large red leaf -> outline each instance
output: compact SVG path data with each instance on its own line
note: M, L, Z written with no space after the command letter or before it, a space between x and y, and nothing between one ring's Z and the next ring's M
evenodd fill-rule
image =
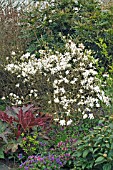
M32 127L37 125L40 126L44 126L46 123L46 121L51 120L51 116L49 116L49 115L44 117L40 117L36 118L34 114L30 111L28 111L25 113L24 114L22 109L20 109L18 116L18 124L20 124L24 131L25 131L30 128L32 128Z
M13 118L8 116L5 112L1 111L0 112L0 120L4 121L10 124L12 124L14 119Z

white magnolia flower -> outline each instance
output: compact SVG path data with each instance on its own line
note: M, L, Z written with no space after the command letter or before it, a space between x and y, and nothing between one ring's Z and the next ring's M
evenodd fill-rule
M68 70L64 73L66 73L66 75L68 75L70 71Z
M13 93L10 93L9 96L13 96Z
M30 90L30 93L34 93L34 90Z
M22 75L23 77L27 77L27 74L23 71L22 70Z
M20 75L16 76L19 78L22 76Z
M20 105L21 103L22 105L22 101L20 99L17 103Z
M63 87L59 89L60 92L64 94L65 92L65 91L64 87Z
M82 43L78 45L80 46L79 47L82 49L86 48L85 47ZM78 11L78 8L75 9Z
M88 105L92 108L94 107L94 103L92 102Z
M69 83L69 80L65 77L64 76L63 80L65 83Z
M4 96L0 99L5 100L6 98Z
M20 59L26 59L24 58L28 59L30 57L30 53L28 52L20 57L22 58Z
M94 117L92 113L90 115L89 113L89 118L92 119L94 119Z
M51 101L48 101L48 104L51 104Z
M81 93L83 93L83 90L81 89L78 91Z
M56 78L54 81L54 84L57 84L58 82L58 80Z
M18 87L20 86L20 85L19 83L14 86Z
M98 103L96 103L96 107L100 107L100 104Z
M59 89L58 88L54 90L54 94L58 94L59 93Z
M52 20L49 20L49 23L52 23Z
M66 113L67 116L71 115L70 114L70 108Z
M65 120L61 120L59 121L60 125L64 126L65 124L66 126L66 124Z
M17 54L13 51L12 50L11 55L15 55Z
M83 119L85 119L89 116L86 114L85 114L83 115Z
M100 92L100 90L99 86L95 86L97 87L93 87L93 90L96 92Z
M86 111L90 112L91 110L89 108L85 108Z
M34 97L37 97L38 96L37 93L34 93Z
M59 120L59 118L54 119L55 122L58 122Z
M103 74L103 77L109 77L109 75L107 74Z
M71 124L72 122L71 118L70 120L67 121L67 126Z
M55 103L59 103L60 102L58 98L55 98L54 101Z

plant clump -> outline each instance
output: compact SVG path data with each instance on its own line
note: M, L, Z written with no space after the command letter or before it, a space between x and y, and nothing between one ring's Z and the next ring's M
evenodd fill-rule
M72 123L71 118L79 113L81 114L84 119L87 118L93 119L95 115L95 108L100 108L102 102L109 106L109 98L105 96L104 92L100 86L100 81L97 77L98 73L95 66L96 65L96 61L91 54L91 51L85 50L83 44L80 44L78 48L75 43L71 40L66 42L66 49L64 53L60 53L56 51L54 54L51 50L45 52L44 50L40 50L40 59L36 59L35 55L31 55L27 53L21 57L19 61L15 60L15 62L10 64L6 65L5 70L6 70L14 74L18 77L22 78L25 84L29 84L29 88L30 87L34 88L30 90L28 95L28 90L26 96L28 96L33 101L33 97L38 100L40 99L39 91L39 87L41 87L41 90L45 92L45 101L43 98L43 103L46 102L48 109L49 107L53 110L56 120L60 120L60 124L66 125L65 119L70 120L69 124ZM18 100L17 95L12 92L7 96L15 105ZM38 75L40 75L40 79L45 81L42 85L40 81L36 81ZM19 87L19 84L14 85ZM22 95L21 98L25 98Z

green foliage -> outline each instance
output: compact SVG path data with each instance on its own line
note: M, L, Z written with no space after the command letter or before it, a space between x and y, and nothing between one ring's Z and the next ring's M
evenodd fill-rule
M0 98L0 110L4 111L6 107L6 103L2 100Z
M83 1L85 0L80 0L76 1L72 0L61 0L63 1L58 0L53 2L50 0L43 5L45 1L41 0L36 7L31 8L30 11L25 12L23 23L23 29L24 33L30 40L27 50L32 53L36 53L39 57L38 49L47 49L48 45L52 49L59 51L64 51L65 47L64 48L64 43L62 37L67 36L65 37L71 36L76 43L83 43L87 49L94 50L95 58L99 58L100 62L100 66L104 66L108 71L108 66L111 65L113 53L112 51L113 45L113 27L112 29L113 21L113 10L112 6L107 10L103 10L101 5L97 1L93 0ZM104 41L102 46L100 40ZM106 56L106 51L107 53L108 56ZM103 48L105 49L103 52Z
M110 97L110 99L111 103L107 109L105 106L105 111L108 113L112 113L113 109L113 75L112 74L107 77L107 78L104 78L104 82L105 80L106 79L106 86L104 87L106 95Z
M11 128L9 128L7 123L3 122L0 120L0 142L3 142L8 143L8 139L7 139L10 134L12 133L10 129Z
M49 140L50 146L57 145L60 141L65 142L65 141L70 139L71 138L75 138L75 136L78 140L78 138L82 138L88 134L89 132L89 130L93 129L96 125L97 127L98 121L98 119L94 118L96 119L87 119L77 120L73 121L77 123L74 123L70 124L72 125L66 126L61 127L61 126L57 124L53 124L52 127L52 128L49 132L47 136L49 137L50 141Z
M39 147L38 135L37 132L33 132L35 133L33 135L29 134L28 136L22 138L22 142L21 142L20 146L22 149L26 154L26 155L30 156L28 155L37 154L38 153ZM22 136L24 135L23 133Z
M95 127L94 126L94 130L90 131L90 133L82 138L82 139L78 141L77 148L77 152L76 152L72 155L75 156L75 166L77 170L82 169L91 169L96 170L101 169L105 170L106 168L106 167L110 170L112 170L113 166L113 124L112 117L111 115L110 120L108 118L99 121L99 125ZM107 167L107 164L108 165L110 166Z
M0 120L0 158L5 158L5 154L7 153L9 160L10 158L10 156L13 155L13 158L14 156L13 154L16 152L17 152L20 140L21 139L17 140L19 141L15 140L14 135L11 129L8 124L9 123L4 122Z
M62 168L61 167L70 169L73 167L73 162L75 158L74 159L73 154L76 150L77 149L76 146L75 146L78 139L79 138L83 138L83 136L89 133L89 129L90 130L95 126L97 125L98 121L98 119L93 120L85 119L87 120L82 120L75 125L76 124L73 124L69 126L62 127L57 124L53 124L49 130L44 134L44 132L38 132L37 134L36 129L33 132L26 136L26 134L22 134L23 140L20 146L21 146L22 150L24 150L23 154L22 163L25 159L27 155L28 157L28 158L25 162L20 165L25 167L25 166L29 167L30 166L30 162L32 162L33 166L32 168L44 169L44 166L49 169L55 169L59 168L59 166L58 162L56 165L56 160L58 159L62 166L60 167L62 170ZM35 159L36 160L37 158L38 162L36 163ZM43 161L39 161L41 160L45 160ZM33 155L37 154L36 155L36 156ZM45 164L44 162L45 162L47 163ZM35 144L36 141L36 146Z
M92 49L95 58L99 58L99 63L98 67L100 79L101 79L100 84L105 81L107 86L103 87L107 94L111 99L111 103L113 103L113 78L112 76L113 70L113 9L112 5L108 10L101 8L101 5L94 0L77 0L56 0L52 2L49 0L43 6L44 0L40 0L37 6L32 7L24 13L21 23L17 23L12 16L18 12L13 10L10 16L7 10L6 15L0 16L1 21L0 28L0 45L1 62L0 69L0 98L6 97L10 94L10 98L20 101L24 102L34 100L35 103L38 103L35 98L40 95L41 97L40 103L46 102L42 105L46 108L45 103L48 104L47 89L49 86L50 98L53 98L54 89L51 81L53 77L55 81L61 73L56 74L46 82L46 74L49 75L46 70L45 73L43 69L41 73L31 74L31 78L29 80L30 70L27 76L19 77L22 70L18 73L10 73L6 71L4 65L11 64L13 65L17 63L21 64L20 58L26 48L25 38L27 41L27 50L31 53L35 53L37 57L48 57L54 54L64 57L67 47L65 47L65 40L72 38L72 43L76 41L77 47L80 43L84 44L86 49ZM77 111L76 119L72 114L73 121L71 125L61 127L58 123L50 125L49 117L46 119L45 115L31 109L31 106L21 107L21 114L19 111L20 107L6 108L6 112L0 111L0 117L2 121L0 121L0 158L5 158L6 154L9 159L17 158L18 154L23 154L23 158L19 158L18 162L23 161L28 155L28 159L25 164L22 164L26 169L33 163L34 168L30 169L53 169L94 170L113 170L113 115L101 120L97 123L98 119L81 119ZM112 113L113 108L110 106L108 109L96 108L93 111L97 117L104 116ZM80 72L77 65L72 62L72 57L69 63L72 63L72 68L69 70L70 74L66 76L72 80L74 77L73 67L77 68L76 75L79 80L80 78ZM27 60L31 63L36 63L38 60L33 60L33 56L27 53L26 55L23 55L22 62L28 65ZM66 86L66 92L72 93L73 98L77 99L77 105L79 101L74 93L77 88L74 85L71 91L72 85L68 86L65 82ZM86 70L88 70L92 60L91 59L86 63L79 62L85 65ZM0 100L0 110L5 110L6 104ZM81 87L80 81L78 83L77 95ZM103 77L103 74L108 72L110 73L108 77ZM87 97L91 91L90 89L85 95ZM49 106L48 110L54 113L52 109ZM42 129L38 126L37 125L45 125ZM58 103L59 114L61 113L59 107L60 103ZM63 73L64 78L66 77L65 70ZM83 110L86 110L86 105L84 105ZM72 110L75 114L76 107ZM85 48L82 53L86 54ZM27 77L29 81L24 81ZM23 37L23 42L20 36ZM84 96L84 93L79 95ZM81 80L84 79L82 75ZM61 83L60 88L63 87ZM27 99L24 100L25 95ZM51 105L54 103L50 101ZM23 27L20 28L19 24ZM39 50L43 52L43 55ZM53 51L59 51L56 53ZM59 93L59 99L61 97ZM39 124L36 120L40 122Z

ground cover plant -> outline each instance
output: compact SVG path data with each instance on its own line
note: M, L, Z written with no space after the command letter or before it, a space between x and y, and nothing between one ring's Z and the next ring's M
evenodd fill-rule
M15 35L11 34L12 40L9 38L5 48L4 44L1 45L0 76L1 80L0 91L0 166L2 161L14 163L14 167L19 170L53 170L57 169L66 170L113 170L113 112L113 63L112 44L113 46L112 36L113 30L112 25L112 3L104 5L101 1L91 0L86 1L78 0L79 1L70 0L54 1L50 0L46 1L34 1L20 10L11 3L5 9L1 4L1 9L2 13L1 18L5 26L3 31L0 24L0 28L3 34L1 41L5 42L6 36L10 37L7 28L9 28L9 23L7 19L12 17L10 30L11 29L16 28ZM14 25L12 24L15 20L15 14L18 19Z

